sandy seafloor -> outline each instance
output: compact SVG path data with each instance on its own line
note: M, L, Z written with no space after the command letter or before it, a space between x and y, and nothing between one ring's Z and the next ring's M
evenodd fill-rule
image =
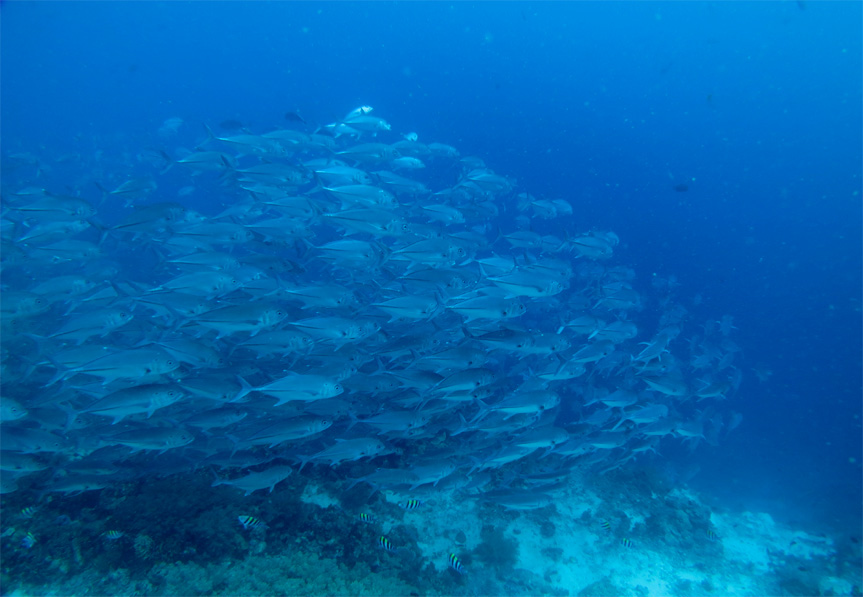
M38 543L27 550L18 542L30 520L6 521L3 548L5 557L2 592L7 595L617 595L650 596L679 595L859 595L861 586L860 545L852 541L839 545L840 538L813 534L778 523L766 512L723 512L710 509L691 489L663 487L644 474L619 472L587 481L575 474L552 506L532 511L505 510L456 493L438 490L407 495L424 500L421 506L408 512L396 505L407 497L388 492L374 494L363 484L349 506L321 480L279 485L271 495L259 491L254 498L240 495L224 509L240 515L251 513L244 504L264 503L283 492L298 491L297 508L311 513L319 526L313 539L282 537L275 542L279 527L270 512L268 529L247 530L232 522L230 540L241 546L247 555L214 561L164 557L155 546L147 552L138 549L141 532L113 541L91 536L88 554L123 550L108 568L93 565L77 548L72 555L51 554L44 530ZM327 547L359 541L364 555L347 560ZM449 553L456 553L464 569L461 574L449 567ZM382 534L391 539L394 551L386 551L375 544ZM46 583L32 582L40 566L46 570ZM15 575L16 568L29 565L27 581ZM358 520L361 510L375 517L371 524Z

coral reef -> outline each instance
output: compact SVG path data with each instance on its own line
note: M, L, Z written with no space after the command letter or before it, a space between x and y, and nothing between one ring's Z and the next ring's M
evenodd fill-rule
M146 534L140 533L135 538L133 544L133 548L137 557L145 560L154 556L154 540Z
M17 492L5 499L1 537L0 584L4 595L343 595L625 595L629 597L657 595L790 594L859 595L853 563L860 561L860 542L846 540L838 551L831 539L784 527L764 514L711 512L696 495L679 487L659 497L635 480L626 486L626 474L617 472L621 487L599 483L605 493L584 491L556 502L556 508L519 512L467 501L458 494L437 493L421 508L408 512L395 505L390 495L356 492L346 507L338 480L327 467L291 477L270 493L261 492L246 497L232 486L210 487L211 478L203 474L180 475L70 496L49 496L38 502L33 493ZM246 528L237 520L243 515L262 521L259 527ZM455 552L464 569L453 570L446 556ZM385 535L394 549L380 548L380 536ZM360 519L359 512L372 514L371 522Z
M93 570L56 582L52 587L32 585L22 591L29 595L53 594L68 595L82 594L115 595L191 596L204 595L242 596L263 595L401 595L419 594L418 589L385 572L374 574L365 564L349 568L332 560L323 559L313 552L298 549L294 553L274 556L251 556L243 559L211 563L204 565L194 562L156 564L145 578L135 578L126 569L119 569L107 574L100 574Z

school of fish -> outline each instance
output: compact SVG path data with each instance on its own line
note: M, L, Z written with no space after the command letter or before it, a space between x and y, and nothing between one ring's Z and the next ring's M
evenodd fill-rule
M434 491L453 491L514 510L550 505L574 468L607 472L638 458L655 458L662 442L716 443L741 421L722 403L741 383L732 317L697 321L683 304L673 278L638 279L634 270L615 262L618 235L579 221L577 197L537 198L456 147L393 132L390 124L364 105L314 133L288 128L257 134L245 129L220 138L208 128L194 150L143 147L119 186L71 194L45 169L32 176L4 175L2 202L2 380L0 490L75 494L157 475L209 470L214 481L245 493L272 490L292 474L314 474L315 467L338 467L346 490L359 484L413 494L401 507L416 508ZM188 124L172 118L157 131L166 143ZM240 517L244 527L258 524L253 517Z

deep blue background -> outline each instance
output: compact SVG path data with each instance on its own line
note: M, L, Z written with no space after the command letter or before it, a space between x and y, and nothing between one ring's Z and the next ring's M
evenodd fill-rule
M51 160L71 151L94 156L97 149L128 165L120 171L66 172L69 189L87 196L95 191L86 181L119 182L129 176L137 150L161 142L155 132L166 118L182 117L185 139L203 138L202 124L236 118L260 133L282 124L285 110L298 110L311 122L326 123L360 104L369 104L400 133L418 132L420 140L446 142L482 158L534 194L569 200L575 206L575 229L614 229L624 242L615 260L633 266L644 281L653 273L678 276L682 296L703 296L696 319L734 315L746 378L731 407L745 414L742 425L721 448L703 448L689 458L702 469L692 481L728 507L764 508L785 519L859 528L861 500L861 46L861 3L789 2L748 3L241 3L7 2L2 5L2 135L3 153L30 152ZM758 364L775 372L769 382L760 384L750 370ZM690 189L683 194L671 188L684 182Z

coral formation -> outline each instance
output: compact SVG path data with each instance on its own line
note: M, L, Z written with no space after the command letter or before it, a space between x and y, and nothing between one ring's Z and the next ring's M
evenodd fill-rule
M140 532L134 539L133 548L137 557L146 560L153 556L154 548L154 543L151 537Z
M505 570L513 568L517 562L518 552L518 542L513 538L507 537L501 527L487 524L482 527L481 534L481 542L473 551L474 557L488 566L500 570Z

